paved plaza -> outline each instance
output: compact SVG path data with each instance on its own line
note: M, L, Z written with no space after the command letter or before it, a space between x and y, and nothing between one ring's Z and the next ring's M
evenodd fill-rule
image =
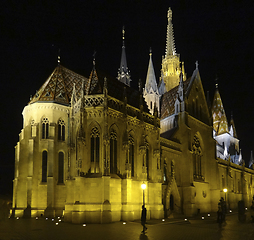
M145 235L141 233L142 227L139 221L125 223L121 222L106 224L88 224L84 226L81 224L77 225L65 222L56 218L55 220L42 218L37 220L35 219L8 219L0 222L0 240L42 240L46 239L63 240L83 239L110 240L114 240L118 239L125 240L162 240L171 239L178 240L182 239L209 240L223 239L227 240L238 240L242 239L246 240L254 238L254 223L251 223L249 213L247 213L247 219L245 223L239 223L237 214L232 213L227 215L226 222L220 227L216 221L216 214L211 214L211 216L204 215L204 220L202 220L202 215L197 217L185 220L180 217L163 221L159 220L151 220L147 222L148 231Z

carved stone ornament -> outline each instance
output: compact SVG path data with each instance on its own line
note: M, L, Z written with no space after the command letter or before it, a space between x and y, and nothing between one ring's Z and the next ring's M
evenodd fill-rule
M139 152L140 156L141 154L145 154L146 150L146 146L142 145L141 144L139 148Z

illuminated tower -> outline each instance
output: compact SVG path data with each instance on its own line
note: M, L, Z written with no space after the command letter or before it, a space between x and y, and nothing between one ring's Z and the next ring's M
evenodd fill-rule
M159 104L160 95L158 89L155 74L152 59L152 53L150 49L150 58L149 63L146 80L145 87L143 91L143 94L146 101L151 114L155 113L154 112L154 108L160 109Z
M131 79L130 76L130 71L128 70L127 63L125 48L125 41L124 43L125 35L125 31L123 26L122 33L123 44L122 47L122 53L121 58L120 67L118 71L118 74L117 79L122 82L128 86L130 86Z
M169 8L167 18L168 16L167 36L165 57L163 57L162 62L162 74L165 84L167 92L168 91L175 87L179 84L179 77L182 70L183 76L183 81L187 80L186 79L186 76L183 62L181 67L180 56L180 55L176 53L176 49L175 47L173 30L172 17L172 12L171 8Z

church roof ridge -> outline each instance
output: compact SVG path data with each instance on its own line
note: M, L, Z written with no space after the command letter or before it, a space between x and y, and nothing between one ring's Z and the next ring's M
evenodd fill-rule
M59 63L55 69L36 93L29 102L28 104L31 104L37 102L53 102L65 105L69 105L70 104L73 88L74 82L78 98L81 94L82 82L84 81L86 86L88 80L87 78L68 69L64 67Z

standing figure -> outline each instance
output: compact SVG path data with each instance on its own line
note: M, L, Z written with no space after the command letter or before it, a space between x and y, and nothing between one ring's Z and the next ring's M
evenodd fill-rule
M147 212L145 207L143 204L142 206L141 221L141 225L143 226L143 230L142 233L146 233L145 232L147 229L146 225L145 227L146 221L146 212Z
M221 205L221 199L218 204L217 219L217 221L220 225L222 222L223 218L222 205L221 207L222 203Z
M222 215L222 221L225 222L226 218L225 220L227 210L226 209L226 203L223 197L221 197L220 203L221 201Z

